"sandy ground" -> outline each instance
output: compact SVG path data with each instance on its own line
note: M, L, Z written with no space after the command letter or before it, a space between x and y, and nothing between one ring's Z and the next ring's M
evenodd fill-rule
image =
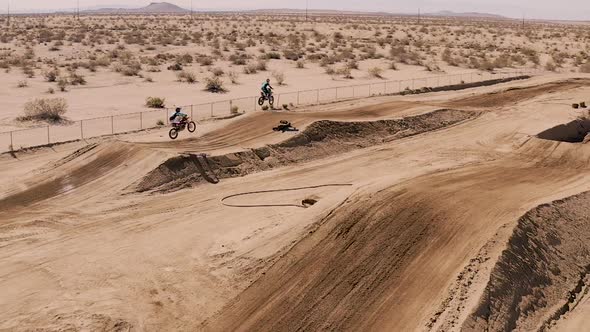
M0 157L0 210L0 293L1 329L17 331L35 329L60 330L148 331L241 330L272 331L332 329L383 330L505 330L504 320L523 330L546 323L561 329L582 327L589 307L583 291L576 293L580 304L556 316L579 280L575 264L547 254L546 263L575 278L564 278L552 288L542 283L508 302L506 293L497 293L496 279L519 285L532 273L545 273L543 267L527 266L527 255L518 265L524 272L513 275L501 272L507 252L528 253L510 246L521 228L527 226L525 214L543 204L590 191L589 145L538 139L535 135L557 125L574 121L584 110L573 110L570 103L582 101L590 91L590 82L561 75L463 91L355 101L271 114L258 112L225 121L206 124L195 137L172 142L166 141L162 130L49 148ZM590 252L561 235L560 243L584 263ZM291 120L301 131L280 133L269 130L281 119ZM584 215L556 203L556 209L584 227ZM514 303L528 314L506 315L501 304ZM479 310L492 297L499 309L482 316ZM187 153L207 153L209 162L196 161ZM302 208L303 199L316 201L311 207ZM561 228L553 232L568 234L575 229ZM458 111L435 113L444 108Z

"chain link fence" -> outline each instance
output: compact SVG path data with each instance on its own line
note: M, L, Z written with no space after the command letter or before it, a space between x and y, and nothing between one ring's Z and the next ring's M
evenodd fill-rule
M4 152L45 145L103 136L126 133L159 127L168 124L170 115L174 108L161 109L74 121L66 125L45 126L0 133L0 152ZM436 88L511 78L531 74L533 70L517 70L519 71L492 73L487 72L479 73L469 73L446 75L354 85L275 94L275 108L280 109L287 106L315 105L350 99L366 98L371 96L390 95L427 88ZM230 116L237 112L250 112L262 109L258 104L259 96L255 96L195 105L179 106L196 121Z

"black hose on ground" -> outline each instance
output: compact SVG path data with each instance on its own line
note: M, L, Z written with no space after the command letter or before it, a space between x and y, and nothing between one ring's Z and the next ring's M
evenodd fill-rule
M310 186L302 187L270 190L256 191L240 193L227 196L221 199L221 202L224 206L231 207L249 208L254 207L293 207L306 208L309 206L302 204L260 204L248 205L228 204L224 202L231 198L256 194L269 193L283 192L303 190L310 189L314 189L328 187L338 187L351 186L354 184L325 184L323 185Z

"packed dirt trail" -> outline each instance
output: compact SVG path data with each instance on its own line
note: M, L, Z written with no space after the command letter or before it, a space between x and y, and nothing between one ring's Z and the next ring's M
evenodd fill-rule
M540 205L590 191L590 145L535 138L545 130L574 120L581 112L570 109L571 101L581 101L590 91L590 82L577 80L524 89L502 102L487 102L498 98L489 92L510 86L535 84L535 79L499 87L474 89L465 92L391 98L371 106L354 106L277 114L255 114L236 119L203 134L199 139L174 142L144 142L136 136L92 145L50 161L41 153L37 171L25 166L20 180L2 180L0 202L0 294L1 330L91 330L118 331L207 330L211 331L372 330L394 331L419 330L505 330L494 319L510 321L523 331L553 318L551 326L579 326L588 312L587 299L556 319L554 308L567 303L571 280L547 289L548 307L535 305L528 316L507 317L501 306L508 296L497 291L494 275L502 277L503 252L525 222L521 217ZM281 134L269 131L280 119L292 120L302 132ZM164 175L173 186L142 188L151 174ZM483 294L493 294L499 309L485 316L477 310L487 302ZM575 264L548 256L553 264L575 276ZM186 153L208 153L209 167ZM202 180L207 174L220 180L216 185ZM584 216L570 212L583 229ZM509 276L507 280L517 284L525 275ZM334 132L312 134L318 128L333 128ZM369 134L369 127L381 130L377 137ZM561 242L573 249L575 245L563 236ZM570 205L555 205L565 214ZM517 304L528 295L516 295ZM588 250L578 253L590 257Z

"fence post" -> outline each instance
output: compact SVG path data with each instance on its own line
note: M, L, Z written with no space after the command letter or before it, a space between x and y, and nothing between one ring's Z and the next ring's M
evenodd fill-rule
M80 129L81 137L82 141L84 139L83 128L83 120L81 120L80 123Z
M336 87L336 94L335 92L336 98L334 99L338 100L338 87Z
M213 103L210 103L210 107L211 117L213 117Z
M298 91L297 94L297 106L299 106L300 102L300 91Z
M111 116L111 131L113 135L114 133L114 116Z
M229 102L230 106L229 112L231 115L231 113L233 106L233 100L230 100Z
M369 97L373 96L372 95L372 85L371 84L367 85L369 86Z
M10 131L10 144L11 142L10 146L12 152L14 150L13 135L13 131Z
M317 89L316 98L316 102L318 105L320 101L319 100L320 93L320 89Z
M47 141L49 145L50 143L50 127L48 124L47 129Z
M143 112L141 112L139 113L140 117L140 130L144 129L143 128Z
M353 86L353 98L357 97L356 96L355 91L356 90L356 86Z
M191 119L194 118L193 111L193 106L191 103L190 107L191 105Z

